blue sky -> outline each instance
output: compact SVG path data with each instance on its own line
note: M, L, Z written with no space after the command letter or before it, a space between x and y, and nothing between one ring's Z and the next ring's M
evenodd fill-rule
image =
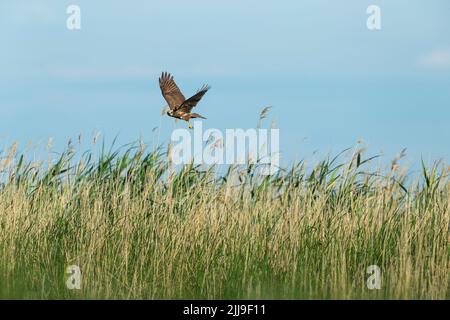
M388 161L404 148L408 148L408 161L414 164L422 157L427 161L450 158L450 0L419 1L402 0L304 1L213 1L207 0L137 1L75 0L71 1L39 0L0 0L0 147L18 141L22 149L30 142L44 145L51 136L57 149L62 150L69 138L75 139L81 132L87 143L95 130L110 140L119 134L119 144L141 138L150 143L156 139L153 129L158 126L162 130L156 143L167 142L175 125L173 119L160 116L164 102L156 80L162 71L171 71L187 97L205 82L213 86L195 111L208 117L204 128L254 128L260 111L265 106L272 106L266 126L274 119L280 131L281 158L283 162L312 157L315 150L321 155L338 152L362 139L372 155L383 151ZM370 32L366 26L366 9L371 3L381 7L382 30ZM69 31L66 27L66 9L71 3L81 7L81 30Z

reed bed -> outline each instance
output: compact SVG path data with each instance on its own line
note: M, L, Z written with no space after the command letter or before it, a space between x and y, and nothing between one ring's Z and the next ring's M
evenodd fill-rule
M447 166L437 163L428 168L422 163L422 172L415 176L407 175L395 159L389 169L373 169L373 162L359 150L348 151L334 158L328 158L310 168L301 161L270 176L258 175L259 165L232 166L223 172L216 167L205 168L192 165L174 169L162 149L149 151L139 143L114 150L78 154L70 149L46 162L38 163L17 152L14 147L2 153L0 197L0 298L41 299L450 299L449 262L450 187ZM78 265L82 273L80 291L66 288L67 265ZM372 291L367 286L367 266L378 265L381 271L381 289Z

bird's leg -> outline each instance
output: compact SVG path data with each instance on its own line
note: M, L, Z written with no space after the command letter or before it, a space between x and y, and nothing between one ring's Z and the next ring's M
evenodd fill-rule
M188 120L188 128L190 129L194 128L193 127Z

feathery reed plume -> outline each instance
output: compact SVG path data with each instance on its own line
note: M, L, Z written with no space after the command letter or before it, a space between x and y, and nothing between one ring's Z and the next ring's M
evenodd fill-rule
M260 128L261 126L262 120L266 118L270 109L273 107L271 106L268 106L264 107L261 111L259 115L258 124L258 126L256 127Z
M402 158L406 156L406 154L407 148L403 148L400 153L391 161L391 171L396 171L398 167L398 163Z

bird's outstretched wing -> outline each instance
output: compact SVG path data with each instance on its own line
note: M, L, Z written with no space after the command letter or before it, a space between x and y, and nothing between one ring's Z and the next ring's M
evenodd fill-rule
M202 98L204 95L210 88L209 86L205 85L193 96L183 102L179 108L177 108L177 111L181 111L185 112L190 113L193 107L195 107Z
M173 79L173 76L169 73L163 72L160 78L159 77L159 82L162 94L168 104L170 109L173 109L177 107L180 107L185 100L185 98L178 87Z

